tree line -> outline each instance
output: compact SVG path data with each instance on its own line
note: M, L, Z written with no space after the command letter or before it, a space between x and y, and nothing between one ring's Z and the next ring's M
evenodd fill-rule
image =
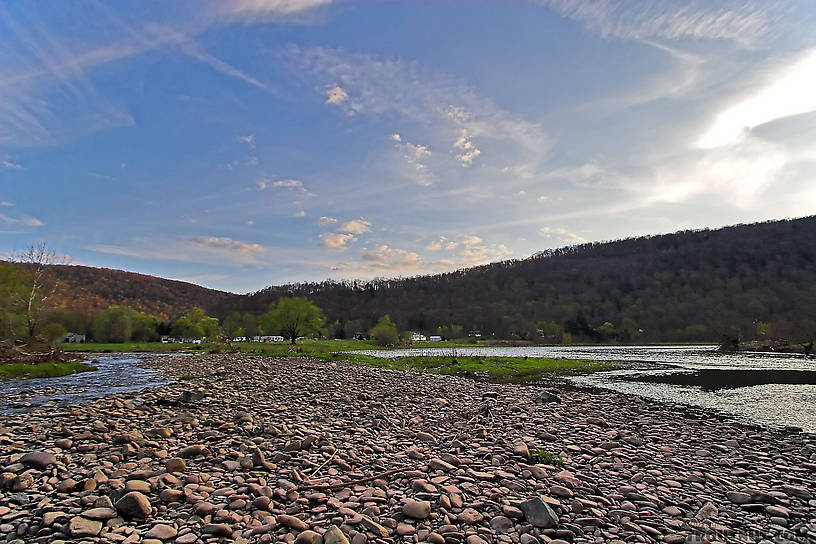
M560 343L595 341L599 342L716 341L726 334L744 339L781 338L804 342L816 336L816 216L799 219L642 237L605 243L590 243L542 252L526 259L505 261L445 274L366 281L330 281L273 286L245 295L224 293L172 281L121 272L66 266L45 268L63 284L50 299L50 314L72 331L92 331L95 314L111 305L126 306L156 317L165 327L197 306L216 319L225 335L253 336L262 331L261 317L284 298L305 298L323 311L318 334L332 339L368 335L386 314L398 331L414 331L454 338L478 334L482 337ZM153 299L178 289L184 296L167 296L171 304L160 304ZM14 292L14 282L4 280L0 269L0 280L5 292ZM70 294L80 292L79 303Z

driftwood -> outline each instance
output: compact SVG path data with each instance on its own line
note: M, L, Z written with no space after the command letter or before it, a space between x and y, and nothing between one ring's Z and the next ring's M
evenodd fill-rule
M35 339L27 342L13 343L9 341L0 341L0 364L11 364L15 363L30 364L35 364L49 362L64 362L68 361L67 355L61 350L50 345L46 342Z
M404 467L393 469L373 475L369 477L333 484L315 484L296 487L298 491L311 490L328 490L339 489L350 486L368 482L395 474L415 469L411 466L404 466Z

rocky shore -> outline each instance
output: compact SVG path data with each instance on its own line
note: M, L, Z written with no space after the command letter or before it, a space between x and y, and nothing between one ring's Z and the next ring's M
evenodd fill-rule
M611 392L547 386L493 385L458 377L410 373L304 359L272 359L234 355L157 358L146 363L181 379L170 385L133 394L112 395L84 405L0 417L0 542L207 543L211 542L323 544L420 542L459 544L505 543L742 542L816 542L816 437L802 433L751 428L699 409L667 405Z

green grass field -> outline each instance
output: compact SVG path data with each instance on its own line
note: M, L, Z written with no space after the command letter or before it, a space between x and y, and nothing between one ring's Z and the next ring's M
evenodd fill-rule
M79 362L68 362L64 363L50 362L31 365L33 364L18 363L6 364L0 365L0 379L35 378L47 378L63 376L82 372L95 371L95 367Z
M369 341L341 340L301 340L295 346L287 342L269 343L232 343L233 349L249 355L280 357L298 356L311 357L332 361L347 360L354 363L374 367L400 369L443 374L464 374L485 373L491 381L504 383L534 381L548 375L575 375L619 368L622 363L616 363L571 359L508 357L462 357L454 355L383 358L352 352L361 350L384 349ZM66 351L103 352L153 352L160 353L181 351L196 352L225 351L226 345L199 344L126 343L122 344L101 344L87 343L62 345ZM468 347L474 344L457 344L449 342L414 342L410 348L437 348Z
M131 342L129 343L65 343L58 345L61 349L67 352L91 352L98 353L121 352L134 352L161 353L183 351L193 349L200 349L202 345L186 344L164 344L160 342Z

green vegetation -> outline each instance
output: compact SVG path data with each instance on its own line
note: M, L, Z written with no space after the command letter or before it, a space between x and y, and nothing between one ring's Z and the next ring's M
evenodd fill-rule
M370 331L370 336L377 346L385 347L386 346L396 346L400 340L398 331L396 326L388 315L384 315Z
M90 342L86 343L76 343L62 344L61 347L65 352L89 352L100 353L123 352L156 353L164 353L193 350L196 351L201 351L201 345L191 344L166 344L159 342L139 342L117 343L97 343Z
M352 362L369 366L443 374L462 374L474 377L482 377L494 383L517 383L537 381L545 376L559 376L585 374L603 370L610 370L618 367L621 363L615 363L569 359L508 357L459 357L427 356L383 358L351 353L353 354L332 354L331 358L348 360Z
M118 343L134 341L139 342L147 342L156 341L160 338L157 329L159 322L157 317L138 311L126 306L110 306L109 308L96 314L93 319L92 330L93 337L96 341L106 343Z
M543 449L531 450L528 460L532 464L544 464L558 467L562 467L564 463L562 458L556 455L550 453Z
M4 364L0 365L0 379L37 378L46 378L63 376L83 372L93 371L97 368L80 362L73 361L71 362L51 362L35 364L17 363Z
M297 337L315 334L319 332L324 320L322 310L305 298L299 297L284 297L277 300L275 304L270 305L267 311L258 321L260 329L266 334L280 334L290 339L292 345L296 344Z
M173 336L180 338L200 339L205 337L210 338L217 337L220 331L219 322L217 318L208 316L203 309L196 307L191 310L186 314L180 317L171 324L171 332Z

